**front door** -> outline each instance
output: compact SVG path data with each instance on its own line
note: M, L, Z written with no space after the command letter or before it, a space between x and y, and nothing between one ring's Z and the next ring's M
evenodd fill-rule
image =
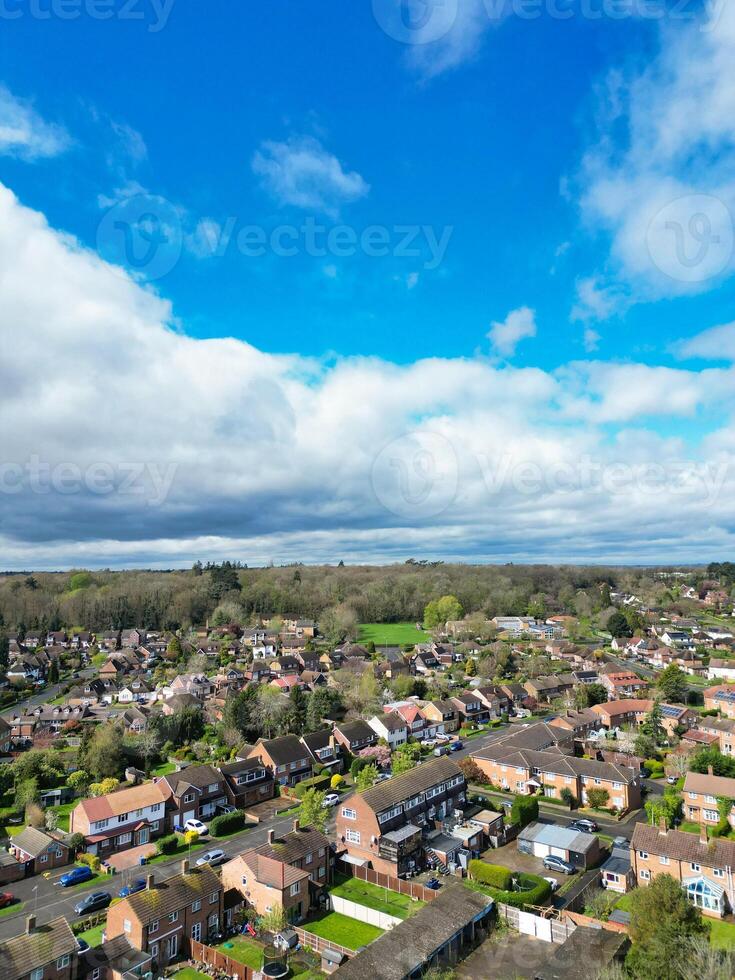
M149 828L145 827L140 830L138 835L139 845L148 844L150 837L150 833Z

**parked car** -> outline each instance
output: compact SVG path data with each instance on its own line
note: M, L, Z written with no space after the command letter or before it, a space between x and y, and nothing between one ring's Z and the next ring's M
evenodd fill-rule
M19 825L23 823L25 818L24 813L20 812L11 814L7 821L10 825Z
M3 892L5 893L0 893L0 908L5 908L13 904L16 900L15 896L8 892Z
M322 802L323 807L327 808L335 806L339 803L340 799L339 794L331 792L325 795L324 799Z
M145 879L136 879L136 880L126 885L119 890L118 897L123 898L145 889L146 885Z
M576 819L569 825L569 829L591 834L596 832L599 828L595 821L587 818L579 818L581 819Z
M227 805L221 804L216 807L217 812L220 814L224 814L236 812L236 808L231 805Z
M84 954L88 952L90 948L89 943L85 940L77 936L78 952L80 954Z
M548 855L543 858L543 866L548 870L569 875L575 873L575 869L573 865L567 861L554 855Z
M433 748L436 746L437 742L435 739L421 739L420 745L425 748Z
M201 836L207 835L209 832L208 826L200 820L193 818L189 818L184 824L184 831L195 831Z
M439 745L434 749L433 754L436 756L441 756L449 754L450 750L448 745L444 744L445 745Z
M671 775L667 777L667 783L670 785L675 785L678 780L678 777L674 775Z
M445 733L437 733L435 737L435 742L449 742L451 739L451 737Z
M61 876L58 883L63 887L67 887L82 883L91 879L95 876L92 871L86 864L72 869Z
M77 915L82 916L100 910L107 908L111 904L112 896L107 892L92 892L74 906L74 910Z
M200 867L206 864L212 866L216 866L228 859L224 851L219 848L204 852L196 861L196 865Z
M551 891L554 892L558 889L559 885L558 879L551 877L546 877L545 875L544 880L548 882L551 888Z
M464 743L458 739L449 745L450 752L456 752L464 748Z
M390 779L392 774L388 773L380 773L374 781L374 785L379 783Z

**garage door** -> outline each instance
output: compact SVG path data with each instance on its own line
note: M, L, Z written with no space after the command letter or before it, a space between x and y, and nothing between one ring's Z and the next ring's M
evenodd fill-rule
M559 857L566 860L567 853L566 849L558 847L550 847L550 853L555 856Z
M534 849L534 853L537 857L542 858L547 856L550 852L550 848L548 845L537 843Z

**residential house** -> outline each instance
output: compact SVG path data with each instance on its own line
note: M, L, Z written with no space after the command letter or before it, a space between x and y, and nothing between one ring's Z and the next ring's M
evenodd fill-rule
M166 797L155 781L116 791L105 796L86 799L82 801L71 811L69 827L70 833L81 833L85 839L85 850L104 858L118 851L145 844L163 832L165 828Z
M593 706L590 710L594 711L599 716L601 726L610 729L627 725L639 725L643 723L652 709L654 701L645 699L625 699L611 701Z
M219 766L219 770L224 778L229 803L239 809L243 809L273 798L275 784L272 772L256 758L249 759L245 758L228 763Z
M70 850L67 844L34 827L27 826L21 833L11 838L8 849L17 861L26 865L26 874L39 874L70 863Z
M568 710L549 721L549 725L572 733L576 739L584 739L589 732L597 729L601 726L600 717L590 708L586 708L580 711Z
M623 698L635 698L642 691L647 690L648 682L643 680L631 671L614 671L600 675L599 681L607 689L609 700L617 700Z
M680 882L691 902L706 915L721 917L735 908L735 883L733 877L735 862L735 842L721 837L708 840L706 828L703 824L699 835L667 829L664 822L660 827L636 823L630 845L631 863L635 879L639 886L646 886L659 874L668 874Z
M310 778L313 774L313 756L296 735L291 734L269 739L259 739L249 753L247 758L258 758L270 771L276 782L283 786L294 786L303 779Z
M698 730L709 734L713 734L717 736L719 743L720 751L725 755L731 755L735 754L735 718L717 718L709 716L701 716L698 723Z
M459 721L461 726L472 724L479 724L487 722L490 716L489 710L483 700L477 696L475 692L466 691L458 695L450 697L449 700L456 709L459 717Z
M432 649L420 649L411 659L411 666L414 673L421 675L426 675L435 672L441 665Z
M704 705L705 709L710 710L718 710L727 718L735 719L735 685L723 684L708 688L703 691Z
M341 746L335 738L332 729L328 728L304 735L300 739L301 743L309 752L313 758L315 764L327 769L333 774L338 774L344 772L344 758Z
M107 914L106 936L108 940L124 935L134 948L151 955L155 975L161 975L168 964L191 955L190 940L205 942L219 935L224 925L224 890L218 876L208 865L191 868L185 859L181 873L155 884L153 875L147 875L147 887L111 906Z
M635 879L631 864L630 849L629 841L621 837L614 840L611 848L610 855L600 868L600 883L602 887L620 894L625 894L635 886Z
M206 822L216 814L217 809L228 805L229 801L226 783L222 773L209 764L189 766L182 770L157 778L155 783L166 801L167 821L171 829L182 828L188 819L196 819Z
M45 925L37 925L35 914L26 917L26 931L11 938L0 941L0 977L4 980L73 980L77 977L79 962L79 945L66 918L62 916L53 919Z
M711 658L707 670L707 675L709 679L714 679L719 678L730 681L735 680L735 659L723 659Z
M345 749L353 755L357 755L361 750L377 743L378 736L374 729L364 720L359 719L351 722L345 722L335 725L333 732L336 741Z
M244 852L222 866L222 883L225 889L237 891L260 916L279 906L283 908L289 921L300 921L317 902L319 896L332 879L332 854L328 838L318 830L300 827L299 822L295 821L293 830L277 840L273 829L269 829L267 842Z
M408 725L402 716L393 710L380 716L374 716L368 719L368 723L375 732L379 739L384 739L393 751L408 740Z
M440 757L344 799L338 807L336 825L337 841L346 848L348 862L361 865L369 864L376 870L399 876L422 867L425 859L424 831L434 830L435 825L464 807L466 783L462 770L451 759Z
M720 820L720 800L735 801L735 778L722 777L713 775L713 768L709 766L707 775L690 771L686 775L683 790L683 803L685 820L708 826L716 825ZM735 804L731 804L726 815L731 827L735 827Z
M450 699L430 701L422 703L422 712L427 720L441 726L444 733L451 733L457 731L460 725L459 712L457 708ZM487 705L487 699L483 697L478 688L477 697Z

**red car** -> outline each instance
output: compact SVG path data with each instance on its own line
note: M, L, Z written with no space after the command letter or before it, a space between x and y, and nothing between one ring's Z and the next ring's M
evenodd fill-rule
M10 893L0 893L0 908L4 908L12 904L16 901L15 897Z

